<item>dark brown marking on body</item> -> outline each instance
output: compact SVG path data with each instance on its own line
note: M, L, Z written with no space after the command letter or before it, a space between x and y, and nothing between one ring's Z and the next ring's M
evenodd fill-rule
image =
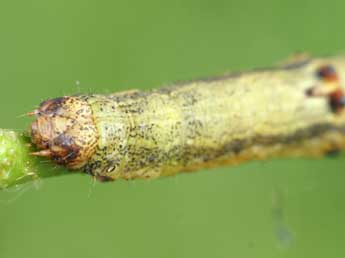
M328 99L329 106L333 113L338 113L342 112L345 106L345 95L344 90L341 86L339 76L336 71L334 67L330 65L326 65L319 67L316 73L317 78L318 78L322 84L314 86L306 90L306 95L310 97L324 97Z

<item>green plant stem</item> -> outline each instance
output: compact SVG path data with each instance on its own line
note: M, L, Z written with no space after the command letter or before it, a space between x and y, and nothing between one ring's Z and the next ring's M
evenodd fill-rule
M35 180L39 178L42 178L66 174L68 174L68 170L58 169L53 169L53 166L51 162L45 163L48 161L30 155L31 148L30 145L30 138L21 133L17 133L13 131L4 129L0 129L0 189L5 189L9 187L25 183L26 182Z

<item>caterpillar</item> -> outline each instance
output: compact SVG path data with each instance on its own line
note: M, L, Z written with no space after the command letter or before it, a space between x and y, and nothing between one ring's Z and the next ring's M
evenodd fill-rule
M38 150L33 155L49 157L55 162L73 170L82 170L103 182L118 179L152 178L224 165L232 165L251 160L260 160L278 156L321 156L327 153L343 149L345 145L345 116L343 110L345 104L342 84L345 77L345 58L340 57L328 58L308 58L266 69L260 69L202 80L179 83L166 87L144 91L135 90L107 95L94 94L86 95L66 96L45 101L34 111L29 114L37 117L31 124L30 132L32 140Z

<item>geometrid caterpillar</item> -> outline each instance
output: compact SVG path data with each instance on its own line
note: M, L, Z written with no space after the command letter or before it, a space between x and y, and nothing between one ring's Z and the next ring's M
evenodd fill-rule
M274 156L317 156L345 148L345 115L343 109L345 103L341 80L345 78L345 58L341 57L306 59L269 69L262 69L204 80L191 81L149 91L138 90L107 95L91 95L69 96L53 99L43 102L38 109L30 114L37 116L31 127L32 140L39 150L34 155L50 157L54 161L71 169L82 170L103 181L118 179L151 178L226 164L235 164L248 160L268 158Z

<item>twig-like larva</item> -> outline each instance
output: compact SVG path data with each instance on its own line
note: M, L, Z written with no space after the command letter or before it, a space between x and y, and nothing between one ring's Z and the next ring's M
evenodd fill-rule
M155 90L122 92L110 95L91 95L69 96L44 101L33 113L36 117L31 127L32 142L40 149L35 155L50 157L56 162L69 168L82 170L103 181L118 179L151 178L226 164L236 164L249 160L265 159L274 156L319 156L345 147L345 116L343 109L345 103L341 80L345 78L345 57L332 57L334 58L305 59L270 69L257 70L210 79L187 82Z
M68 170L52 170L52 164L44 164L37 156L49 157L54 161L71 169L83 171L102 181L118 179L150 178L228 164L236 164L249 160L257 160L280 156L322 156L345 148L345 97L343 88L345 76L345 57L334 57L330 58L309 59L287 64L270 69L263 69L210 79L177 84L169 87L148 91L133 91L107 95L91 95L67 96L43 102L38 109L28 114L36 116L36 120L31 125L31 139L22 134L0 129L0 189L45 177L67 174ZM30 140L36 146L30 146Z

